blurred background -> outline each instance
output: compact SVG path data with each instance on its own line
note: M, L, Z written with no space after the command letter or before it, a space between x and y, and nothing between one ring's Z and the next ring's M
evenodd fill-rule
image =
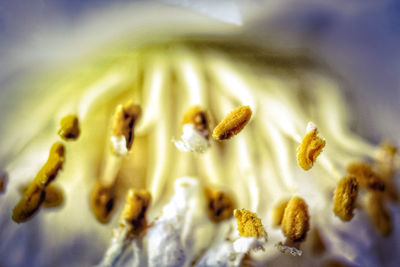
M376 142L379 138L373 133L379 133L392 139L397 139L400 129L398 115L400 111L400 18L400 1L395 0L335 1L305 0L258 1L244 0L230 1L167 0L153 2L152 10L160 17L169 17L168 11L157 13L156 9L168 7L178 7L186 11L187 16L202 21L202 17L228 24L229 31L248 32L255 43L264 44L282 49L301 51L315 56L329 65L348 82L347 90L351 90L355 98L353 107L357 114L357 127L367 137ZM0 70L0 84L2 92L1 110L10 104L4 91L13 87L3 85L16 78L24 71L32 71L33 66L60 63L67 60L73 60L101 44L115 38L132 26L138 15L134 12L151 1L113 0L89 0L85 1L65 0L2 0L0 4L0 61L2 66Z

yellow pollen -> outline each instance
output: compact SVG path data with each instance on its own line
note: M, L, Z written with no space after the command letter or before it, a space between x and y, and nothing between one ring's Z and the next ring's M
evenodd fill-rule
M57 207L61 206L64 201L64 198L63 193L61 189L54 185L50 184L46 189L45 199L42 205L42 207L46 208L50 208Z
M63 117L60 122L60 128L58 131L58 135L63 139L67 141L72 140L74 140L78 138L80 134L79 120L77 116L75 115L68 115L64 117Z
M290 200L281 200L273 207L272 220L272 224L273 226L277 226L281 225L281 224L285 209L289 201Z
M41 206L41 207L45 208L49 208L61 206L64 200L64 198L62 190L58 187L52 184L51 184L46 187L45 192L45 198ZM29 185L25 186L20 187L20 191L23 196L27 190L29 186Z
M355 207L358 193L358 182L354 176L348 176L341 179L338 184L334 193L334 198L333 196L334 203L333 212L343 221L349 221L354 217L353 211Z
M292 241L300 241L304 240L309 229L309 220L308 207L304 200L300 197L294 196L289 202L284 212L282 223L282 229L283 233L286 237Z
M378 174L373 171L368 163L354 163L350 165L349 165L347 169L349 174L354 175L356 178L360 186L368 189L382 191L386 188L384 182Z
M237 210L239 209L235 209L233 213L237 221L239 235L243 237L254 237L259 238L267 235L266 234L260 218L258 218L256 214L247 210L243 209Z
M322 151L322 150L325 146L326 142L322 138L318 137L318 133L317 129L313 129L306 134L302 140L302 141L300 145L297 149L297 160L299 165L302 169L307 170L311 169L316 160L316 159Z
M219 141L223 140L228 139L237 134L244 128L250 119L252 114L252 111L249 106L240 106L228 114L215 128L212 135L214 139Z
M98 183L95 187L91 195L91 207L94 214L97 220L103 224L108 223L111 218L112 212L114 211L115 199L115 194L114 185L106 185L102 183Z
M19 202L16 206L13 211L12 219L17 223L24 222L31 218L40 207L45 199L46 189L51 182L55 179L58 173L62 168L64 161L65 151L64 144L57 142L51 148L48 160L39 172L36 177L33 181L24 192L23 196Z
M127 151L128 149L129 151L132 146L134 138L134 128L137 121L141 114L141 106L134 104L132 100L123 105L119 105L116 109L113 120L112 133L113 136L118 137L122 136L125 138Z
M207 139L209 139L209 132L210 134L209 128L208 117L205 110L201 109L201 107L197 105L196 105L189 108L184 115L182 125L189 124L193 124L195 129L196 130L200 133Z
M136 190L130 189L126 196L126 200L124 208L120 218L120 224L122 228L126 226L131 227L131 233L134 235L138 235L142 233L146 229L147 225L146 217L146 213L150 205L151 200L151 196L149 192L145 190Z
M207 210L209 217L212 221L217 222L217 223L232 217L235 208L235 204L233 199L228 193L209 188L205 188L205 193L207 200Z

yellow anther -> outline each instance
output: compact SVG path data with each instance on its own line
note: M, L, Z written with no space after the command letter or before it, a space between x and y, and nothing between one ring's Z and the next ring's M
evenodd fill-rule
M64 201L64 198L63 193L61 189L54 185L50 184L46 189L45 192L46 192L45 196L45 200L43 202L42 206L46 208L50 208L57 207L61 206Z
M272 219L272 224L273 226L277 226L281 225L281 224L285 209L289 201L290 200L282 200L276 204L273 208Z
M308 207L304 200L300 197L294 196L289 202L285 210L282 221L282 229L283 233L286 237L292 241L300 241L304 240L309 229L309 220Z
M91 195L91 207L94 214L98 221L102 223L108 223L111 218L112 212L114 211L115 197L115 191L113 185L106 185L99 182L95 187Z
M333 211L341 220L346 221L350 221L354 215L353 211L355 207L358 193L358 182L354 176L348 176L341 179L338 184L334 193L334 204Z
M60 122L60 128L58 131L59 136L63 139L67 141L72 140L74 140L78 138L80 134L79 120L77 116L75 115L68 115L64 117L63 117Z
M215 222L220 222L227 219L231 218L233 214L233 210L235 209L235 204L233 198L228 193L209 188L205 188L205 193L207 200L207 211L210 219Z
M378 192L369 192L366 205L366 211L370 219L374 226L375 226L382 236L389 236L392 231L392 224L391 217L389 212L386 208L384 204L384 199L382 194Z
M130 101L125 104L118 106L114 114L112 130L112 136L117 137L123 137L125 142L125 149L129 151L132 146L134 138L134 128L136 123L138 119L141 114L141 107L133 103L133 101Z
M215 128L212 135L214 139L218 141L228 139L237 134L244 128L250 119L252 114L252 111L249 106L240 106L227 115Z
M55 179L58 173L62 168L64 161L65 149L63 144L56 142L51 148L48 160L39 172L36 177L33 181L24 192L23 196L19 202L16 206L13 211L12 219L18 223L27 221L34 213L38 210L45 199L46 191L47 186Z
M151 200L151 196L149 192L145 190L136 190L130 189L127 194L126 199L125 205L120 219L120 224L123 228L126 226L131 227L131 233L134 235L138 235L142 233L146 229L147 225L146 217L146 213L150 205Z
M307 170L311 169L317 158L322 151L325 146L326 142L322 138L318 137L318 131L316 127L313 127L304 137L300 145L297 149L297 160L299 165L302 169Z
M8 180L8 176L6 172L0 171L0 193L2 193L6 191L7 184Z
M260 218L258 218L256 214L247 210L243 209L237 210L239 209L235 209L234 211L234 215L237 221L239 235L243 237L255 237L257 238L264 237L267 235L265 231Z
M182 125L189 124L193 124L196 131L198 131L204 138L209 139L209 129L208 118L205 110L201 109L201 107L197 105L196 105L189 108L184 115Z
M378 174L377 174L373 171L368 163L354 163L350 165L349 165L347 169L349 174L354 175L358 182L360 186L368 189L382 191L386 188L384 182Z
M45 197L41 207L46 208L58 207L59 206L63 203L64 199L63 193L61 189L56 186L52 184L51 184L46 187L45 192ZM20 187L20 192L21 192L23 196L27 190L29 186L30 185L24 186Z

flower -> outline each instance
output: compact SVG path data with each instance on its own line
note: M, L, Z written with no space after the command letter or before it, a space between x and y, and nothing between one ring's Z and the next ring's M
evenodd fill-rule
M399 166L399 156L367 141L350 130L345 111L348 103L342 92L342 80L328 71L327 67L301 54L292 56L285 51L269 53L266 47L241 39L234 26L215 22L203 17L191 18L186 11L165 6L172 13L170 20L177 22L193 23L193 28L177 27L172 23L159 30L148 28L145 33L133 28L131 37L119 36L118 41L63 67L61 73L49 73L40 81L25 82L24 86L45 88L37 101L27 98L16 103L16 107L7 113L10 122L4 124L4 151L1 155L1 168L9 174L9 185L1 196L2 243L0 253L7 266L115 265L184 266L238 266L247 261L281 266L285 260L299 264L322 264L332 260L351 265L372 266L397 261L374 247L392 247L396 241L395 210L399 207L388 197L387 184L395 184L395 172ZM62 140L57 136L58 124L71 115L76 119L68 129L75 129L74 138L63 141L63 170L49 176L57 188L63 188L64 204L50 210L44 208L48 187L40 186L40 199L27 222L18 225L11 221L11 212L20 199L24 200L18 189L47 167L46 160L51 144ZM352 174L360 185L358 195L351 194L351 204L342 203L348 194L333 198L334 192L341 192L341 179ZM200 107L210 120L201 128L192 120L182 124L187 111L194 106ZM216 129L219 121L228 126L219 136L230 136L229 140L217 142L208 138L209 130ZM305 168L296 163L296 150L308 137L317 147L304 146ZM322 256L314 256L312 251L315 229L319 229L319 241L326 248ZM347 223L340 220L333 211L337 201L345 206ZM361 186L365 172L382 186ZM277 202L291 198L278 214L273 212ZM315 121L324 140L318 137L316 127L306 127L310 120ZM122 217L118 219L127 191L131 189ZM364 161L362 170L355 171L351 164ZM227 115L231 110L243 110L243 116ZM233 31L222 40L208 33L220 34ZM169 141L183 132L181 140L174 145ZM287 259L281 252L302 256ZM182 153L179 149L203 153ZM140 19L147 20L145 8ZM159 23L166 22L159 18L152 18ZM121 12L130 18L133 14Z

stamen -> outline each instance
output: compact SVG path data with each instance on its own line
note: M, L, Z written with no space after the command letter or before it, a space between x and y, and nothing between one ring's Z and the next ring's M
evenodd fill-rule
M43 202L41 206L44 208L50 208L57 207L61 206L64 200L64 198L62 190L56 186L52 184L51 184L45 188L45 197ZM29 187L29 185L24 186L20 187L20 191L23 196L25 193Z
M63 139L67 141L74 140L78 138L80 134L80 130L78 117L75 115L68 115L64 117L63 117L60 122L60 128L58 132L58 135Z
M117 107L114 114L111 139L113 152L118 157L112 156L106 157L106 166L102 177L94 189L91 196L91 207L98 221L102 223L108 223L111 218L115 202L115 190L114 186L117 175L122 163L122 157L131 149L134 138L134 128L141 113L141 109L140 106L133 104L132 100L123 105L122 104Z
M102 224L108 223L111 218L112 213L114 209L115 200L116 194L115 196L114 184L110 185L99 182L95 187L91 195L91 206L95 216L99 222L104 223Z
M24 193L24 195L16 206L13 211L12 219L18 223L26 221L33 216L45 199L46 191L45 191L48 186L56 177L58 173L62 168L65 158L65 149L62 143L56 142L51 148L48 160L39 172L36 177Z
M58 207L61 206L64 201L64 198L63 193L61 189L54 185L50 184L46 189L45 199L42 205L43 207L48 208Z
M7 185L8 181L8 176L6 172L2 171L0 171L0 193L4 193L6 190Z
M309 217L307 204L305 202L301 197L294 196L289 202L285 210L282 221L282 230L284 235L289 239L296 242L304 240L309 229Z
M198 131L204 138L208 140L209 138L209 131L208 120L206 112L197 105L190 107L184 115L182 125L189 124L193 124L196 131Z
M233 199L228 193L209 188L205 188L205 193L207 200L207 211L210 219L217 223L232 217L235 208L235 204Z
M185 152L191 151L196 152L203 153L209 145L209 132L208 119L205 111L196 105L188 109L188 110L184 115L182 126L183 133L181 137L182 141L173 141L178 149Z
M149 192L145 190L138 191L131 189L128 193L126 197L126 201L125 206L121 215L120 222L120 227L127 227L131 228L131 233L136 236L142 233L146 229L147 225L146 217L146 213L150 205L151 200L151 196Z
M265 231L260 218L258 218L256 214L247 210L243 209L237 210L239 209L235 209L233 213L236 219L238 227L237 230L239 231L239 235L243 237L253 237L257 238L264 237L268 234Z
M111 139L112 145L113 150L116 155L121 156L127 153L131 148L133 143L134 137L134 128L137 121L141 113L141 109L140 106L134 104L132 100L123 105L119 105L116 109L113 120L112 135Z
M227 115L215 128L212 135L214 139L219 141L223 140L228 139L237 134L244 128L250 119L252 114L252 111L249 106L240 106Z
M373 171L368 163L354 163L350 165L349 165L347 169L348 173L352 175L354 175L357 180L357 181L361 187L373 190L384 191L385 187L385 185L381 177Z
M284 212L286 208L289 201L285 199L280 201L274 206L272 216L272 225L274 226L280 226L283 218Z
M322 138L318 137L318 129L313 123L309 122L307 126L307 133L302 140L301 144L297 149L297 160L299 165L302 169L307 170L311 169L316 160L318 156L322 151L326 143Z
M116 266L121 256L131 242L140 242L139 235L147 228L146 213L149 207L151 198L150 193L144 190L137 191L132 189L130 189L127 194L124 208L120 218L120 223L118 228L113 230L113 237L102 261L98 266L107 267Z
M365 208L368 215L371 221L376 228L382 236L386 237L390 235L392 231L392 222L391 217L389 212L386 208L384 204L384 199L382 194L378 192L369 192Z
M353 211L355 207L358 193L358 182L354 176L348 176L341 179L338 184L334 193L334 205L333 210L336 215L343 221L350 221L354 215Z

